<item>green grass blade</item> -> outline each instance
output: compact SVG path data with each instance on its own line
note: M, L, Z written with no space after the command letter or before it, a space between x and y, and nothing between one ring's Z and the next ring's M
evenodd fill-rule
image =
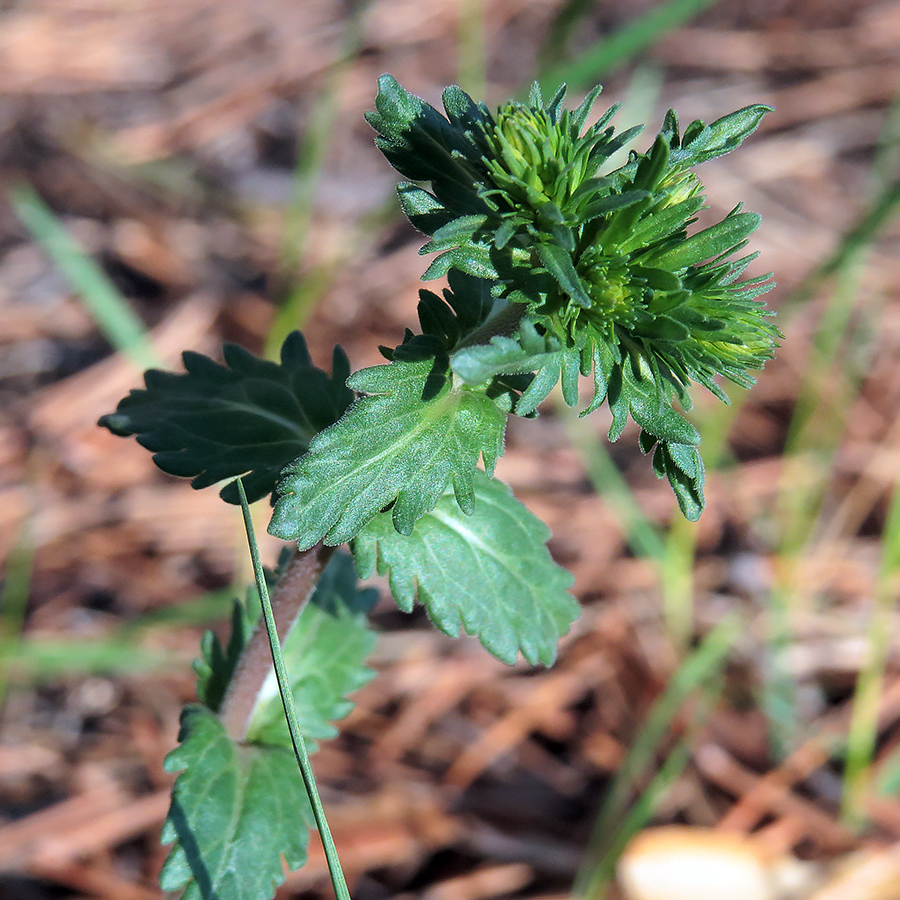
M264 354L266 358L277 359L279 350L288 334L295 329L302 329L333 276L335 266L326 264L305 277L298 277L307 247L307 241L315 210L315 197L327 160L337 112L341 85L359 48L362 37L362 19L367 3L360 3L344 23L340 49L337 58L328 70L323 86L315 98L293 175L291 195L286 212L274 294L278 309L266 340Z
M741 630L741 624L736 616L729 616L720 622L706 637L698 648L686 658L671 678L664 692L655 702L614 779L596 819L575 888L575 895L587 898L599 897L603 886L611 876L611 868L628 837L623 822L639 828L651 807L642 806L643 813L628 816L632 794L651 769L657 750L684 704L695 691L715 687L731 649ZM657 787L647 800L654 803L660 792L681 770L683 764L677 751L670 756L671 771L664 765L657 777Z
M842 271L863 251L872 243L881 231L892 219L900 204L900 179L889 185L860 216L852 228L846 232L833 252L817 267L811 272L795 290L789 300L791 305L801 305L810 299L828 278Z
M597 493L613 511L619 520L627 543L636 555L650 559L661 569L664 563L666 551L664 542L657 528L652 524L638 504L632 491L613 460L606 445L588 432L581 422L569 414L569 438L581 457L588 477Z
M459 85L472 96L481 97L486 95L487 80L486 65L487 53L486 49L485 8L482 0L463 0L460 9L458 31Z
M538 65L541 73L558 67L561 61L565 58L569 41L581 22L595 7L594 0L566 0L557 13L547 32L547 36L538 53Z
M878 711L884 683L884 675L892 637L892 622L900 585L900 487L895 487L882 538L882 552L867 636L868 655L857 680L847 741L841 814L845 822L852 827L861 827L865 822L865 808L872 782L872 763L876 746L878 727Z
M784 473L774 513L780 536L777 552L779 577L769 600L768 676L765 682L763 704L770 717L773 747L778 756L787 753L800 735L794 680L783 664L793 638L791 620L793 609L803 602L803 587L798 580L800 565L814 539L831 481L835 458L853 404L866 373L866 364L858 351L869 339L865 325L852 326L860 281L869 248L900 207L900 183L885 162L893 159L900 142L900 97L898 93L889 112L871 173L870 204L843 237L831 255L809 275L788 300L787 313L794 309L831 278L835 282L815 334L786 440ZM862 735L857 733L859 755L849 769L851 781L862 777L858 769L864 755ZM862 679L865 690L872 691L873 673ZM845 814L850 817L854 801L846 800Z
M237 478L236 482L241 502L241 506L254 572L257 589L261 603L278 685L295 755L310 802L324 849L335 894L338 900L350 900L350 896L318 792L315 778L295 710L292 686L284 662L266 582L265 572L260 557L249 506L241 478Z
M19 648L21 644L34 564L34 546L30 525L30 517L26 517L7 558L3 582L0 588L0 637L2 644L0 651L0 710L3 706L10 681L10 671L17 661Z
M189 658L180 659L167 652L146 650L115 638L76 642L70 639L24 638L0 640L0 669L9 673L9 682L17 685L45 683L59 676L109 675L152 670L172 670L175 664L189 663Z
M875 786L876 796L880 799L888 799L895 800L900 791L900 749L895 748L893 751L889 751L885 758L881 761Z
M9 191L9 200L18 217L63 274L77 293L111 345L142 368L158 365L159 360L149 341L144 325L134 312L126 299L115 287L100 267L84 251L32 188L20 184Z
M21 562L21 575L14 575L20 564L14 567L12 555L7 566L7 579L0 603L2 633L0 637L0 672L9 675L9 682L18 685L43 684L57 677L71 675L79 676L129 674L134 672L170 668L181 658L168 652L143 649L137 642L142 633L155 629L169 629L173 627L204 625L223 618L231 608L236 589L230 588L217 591L146 614L135 620L123 623L106 636L93 638L89 643L68 641L49 637L21 637L10 623L18 618L16 607L23 597L25 560Z
M573 87L593 84L610 72L630 61L670 31L680 26L714 4L718 0L668 0L655 6L611 35L597 42L573 60L558 65L540 74L539 79L542 89L551 96L559 84L566 83Z
M613 879L617 862L628 843L648 822L667 792L682 773L690 759L694 733L699 730L694 726L686 736L679 740L667 756L656 774L627 810L606 850L594 867L590 881L583 891L575 890L574 896L592 900L605 897ZM697 720L702 721L706 715L697 715Z
M697 530L696 525L678 516L665 536L646 516L612 458L606 445L591 437L580 422L572 421L569 430L570 440L581 456L587 474L594 488L616 515L627 543L634 554L652 561L658 573L664 614L669 635L676 647L685 647L693 629L693 571Z

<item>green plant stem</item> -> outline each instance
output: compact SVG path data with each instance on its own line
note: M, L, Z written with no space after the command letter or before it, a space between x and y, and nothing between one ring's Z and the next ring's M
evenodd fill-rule
M0 592L0 710L5 702L11 671L16 664L21 645L34 562L34 544L31 532L31 523L29 517L23 524L7 559L5 576ZM7 654L2 651L7 647L12 651Z
M264 571L257 546L251 514L241 478L237 478L237 484L245 527L258 591L262 607L271 656L295 755L310 802L324 850L334 891L338 900L351 900L331 833L318 792L316 782L303 736L300 732L294 704L293 692L281 651L280 641L272 605L269 598Z

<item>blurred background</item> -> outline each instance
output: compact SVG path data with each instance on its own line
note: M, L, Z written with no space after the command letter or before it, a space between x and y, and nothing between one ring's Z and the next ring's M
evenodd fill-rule
M194 696L191 665L203 627L221 627L232 597L249 575L239 514L215 495L158 473L145 450L94 426L153 364L177 369L183 348L215 354L226 339L272 356L289 330L302 326L320 366L340 342L356 368L378 361L377 344L395 345L415 316L422 241L400 217L390 170L363 119L384 71L433 104L454 81L494 106L539 80L550 91L565 80L575 102L598 80L606 85L596 111L621 100L618 128L647 121L644 150L671 105L685 125L761 101L777 108L739 152L700 168L713 213L720 216L739 202L763 215L752 274L774 271L783 348L749 394L733 388L730 408L699 396L694 418L704 436L708 508L696 526L681 520L667 484L657 482L631 431L608 447L603 411L580 423L551 397L537 421L512 421L499 474L553 530L552 553L574 572L584 610L552 670L502 666L468 637L455 642L381 599L376 679L362 691L341 735L313 758L355 899L621 896L628 864L656 866L653 841L627 850L622 884L613 875L630 837L650 824L679 823L689 851L749 860L766 874L759 898L900 898L900 666L896 605L900 590L900 253L900 4L894 0L374 0L358 4L319 0L11 0L0 14L0 703L0 899L154 900L170 779L160 764L175 742L180 708ZM278 896L319 898L331 890L317 852ZM630 900L664 900L676 882L659 861L662 885Z

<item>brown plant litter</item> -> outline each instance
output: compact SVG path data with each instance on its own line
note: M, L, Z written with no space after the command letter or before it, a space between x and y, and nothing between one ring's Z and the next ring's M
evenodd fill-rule
M376 362L376 343L395 343L414 313L421 261L414 234L396 220L373 226L395 183L362 120L383 70L433 102L457 75L460 2L446 0L373 0L338 94L310 239L294 269L278 272L282 218L314 100L342 42L343 5L322 0L136 0L35 0L7 5L0 24L0 183L30 182L115 280L146 324L155 353L172 368L185 348L213 354L224 339L260 351L273 316L272 285L311 273L331 272L305 333L318 363L340 341L356 367ZM94 426L140 378L132 363L111 352L69 287L0 201L0 555L34 549L28 605L21 634L2 610L0 672L5 688L0 737L0 897L11 900L153 900L165 850L157 846L171 779L160 767L176 736L178 710L194 696L190 667L205 615L167 625L164 616L246 578L238 519L209 491L199 493L156 472L143 450ZM499 473L553 530L552 552L573 571L585 610L550 671L501 666L467 638L456 643L379 604L378 678L361 690L341 737L323 745L315 761L338 846L357 900L389 898L561 900L568 893L601 798L679 659L662 623L660 563L634 554L616 508L594 493L563 421L551 412L535 422L513 422ZM894 222L870 248L847 327L865 337L821 382L819 403L827 412L848 371L862 372L846 421L824 418L823 437L838 447L821 517L800 558L779 558L775 506L784 477L813 485L822 472L816 456L782 460L786 432L829 292L821 288L783 318L788 339L737 416L727 467L712 474L693 569L693 604L701 634L729 609L747 617L723 694L659 814L666 821L743 834L760 831L773 848L821 863L824 881L804 900L878 900L896 896L900 805L891 793L870 796L864 832L841 823L834 754L847 732L853 681L867 657L866 626L881 554L878 539L900 461L899 228ZM900 7L885 0L742 3L724 0L643 57L663 75L661 107L708 119L754 101L777 108L743 151L706 170L710 198L719 213L741 200L765 219L754 245L779 279L772 305L782 305L864 211L872 158L900 81ZM792 624L788 668L803 690L801 741L783 760L773 754L757 699L765 668L766 598L772 584L790 584L803 599ZM522 87L560 1L490 0L484 4L489 99L494 103ZM893 637L872 772L894 781L900 744L900 648ZM671 521L675 504L625 441L611 452L651 524ZM649 6L617 0L595 6L572 40L577 50ZM279 898L327 896L325 861L313 840L310 864L288 878ZM692 728L686 713L675 718L660 755ZM610 76L604 98L622 98L628 74ZM97 644L113 648L113 661L89 661ZM586 426L602 441L604 422Z

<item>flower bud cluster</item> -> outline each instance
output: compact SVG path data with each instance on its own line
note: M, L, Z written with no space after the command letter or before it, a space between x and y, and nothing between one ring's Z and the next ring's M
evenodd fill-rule
M768 107L750 106L708 124L693 121L682 133L672 110L648 151L631 151L625 164L614 166L612 156L634 139L640 128L617 134L610 122L618 107L612 107L592 125L585 127L599 87L575 110L563 108L564 87L547 103L535 84L527 104L510 101L493 114L456 87L444 92L446 117L384 75L370 122L378 133L377 143L395 168L414 181L400 186L401 205L415 226L431 237L422 252L438 254L423 277L437 277L455 270L481 280L497 301L518 310L522 358L535 359L534 379L524 411L529 412L561 376L567 402L577 402L577 374L593 376L594 392L586 413L607 401L614 415L613 440L629 415L643 428L642 449L656 448L653 465L672 482L684 510L693 516L702 505L702 464L694 449L699 437L673 405L690 409L689 385L699 383L727 402L718 377L749 387L752 376L774 353L780 335L758 297L772 287L767 277L742 278L756 254L739 255L761 219L738 206L719 222L699 230L692 229L704 204L703 186L692 167L735 149L758 125ZM528 367L503 344L509 372L521 375ZM545 343L542 351L526 350L541 335ZM478 340L492 341L490 328L481 327ZM464 365L472 371L471 351ZM500 318L508 329L509 312Z

